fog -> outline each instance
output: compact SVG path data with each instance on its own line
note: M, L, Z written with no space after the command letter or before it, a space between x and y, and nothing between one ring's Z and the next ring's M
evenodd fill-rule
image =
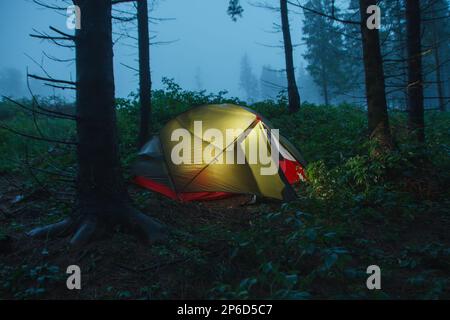
M282 48L282 36L281 32L275 32L274 23L279 23L279 13L253 6L247 2L243 2L244 10L243 17L234 22L226 13L228 0L158 0L153 5L150 16L161 20L151 20L150 31L154 43L151 47L151 58L152 78L155 89L162 88L161 77L172 78L185 89L202 89L213 92L226 89L231 96L246 97L239 85L241 62L243 56L247 54L253 71L259 80L264 64L274 69L284 69L284 58ZM0 1L0 38L2 42L2 49L0 53L0 69L4 74L6 69L16 75L18 70L22 77L23 88L8 89L2 85L1 94L19 95L28 91L24 83L26 72L45 75L39 64L53 77L59 79L75 79L74 62L61 63L50 60L44 54L62 59L74 58L74 50L60 47L50 42L31 38L28 34L35 33L33 29L50 33L49 25L67 32L65 12L58 12L40 7L30 0L17 0L15 1ZM125 66L137 67L137 56L136 40L119 36L124 25L116 22L114 27L116 44L114 49L115 63L116 97L126 97L131 92L137 90L138 84L136 72ZM300 30L302 17L293 10L290 15L293 44L299 44L301 40ZM53 90L45 87L36 80L31 80L30 85L33 92L42 95L52 94ZM294 59L297 68L304 68L301 47L296 46ZM115 9L134 11L132 4L120 4ZM136 36L134 24L128 22L129 34ZM59 91L58 93L70 98L73 93ZM2 79L3 83L12 81ZM305 84L299 84L300 88Z

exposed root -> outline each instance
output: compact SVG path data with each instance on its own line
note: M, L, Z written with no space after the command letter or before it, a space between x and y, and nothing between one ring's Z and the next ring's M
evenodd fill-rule
M79 215L78 219L68 218L57 223L42 227L35 228L27 233L28 236L39 238L50 238L67 236L73 234L69 242L70 246L74 248L78 248L83 246L90 242L103 236L109 232L113 232L114 227L120 226L134 234L147 244L163 240L167 238L167 228L156 220L144 214L130 206L119 206L106 214L102 211L100 215L89 214Z
M144 214L133 208L131 208L131 213L127 219L126 225L128 225L131 229L136 231L145 242L150 243L154 243L152 242L163 240L167 238L167 230L161 223L154 219Z
M66 235L70 232L73 227L73 221L70 217L59 222L42 227L37 227L26 233L28 236L38 238L48 238L62 236Z
M90 241L96 236L98 237L97 230L97 219L95 218L87 218L82 222L77 230L74 235L69 242L71 246L76 247L80 247L86 244Z

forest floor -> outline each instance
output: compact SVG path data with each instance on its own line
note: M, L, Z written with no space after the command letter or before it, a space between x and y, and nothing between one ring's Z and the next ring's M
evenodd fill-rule
M73 183L68 182L77 174L74 153L44 142L32 142L0 130L0 221L0 299L259 299L450 299L450 116L446 113L427 113L427 147L414 145L405 131L405 114L391 112L390 120L397 147L386 154L372 153L373 146L367 142L366 113L360 108L344 105L336 107L304 104L296 115L287 114L283 101L258 103L252 106L269 119L280 132L299 148L308 162L307 171L308 181L296 187L298 200L288 203L263 200L247 206L248 197L242 196L220 201L181 203L142 189L130 183L129 190L135 206L143 212L158 219L174 230L166 241L146 246L121 230L114 231L110 238L100 239L76 251L68 249L68 239L37 240L25 236L29 229L58 221L71 214L74 198ZM154 91L154 131L158 130L169 119L192 105L231 102L220 96L207 96L174 88L171 92ZM132 100L117 100L121 155L124 168L129 168L136 155L135 139L137 130L138 103ZM45 119L36 119L45 135L61 139L76 133L73 124ZM35 132L35 123L27 114L3 114L10 126L25 132ZM66 269L70 264L81 267L82 290L68 290ZM381 268L381 290L367 290L367 268L372 264ZM132 181L126 169L126 179Z
M0 198L1 224L10 226L0 240L0 284L4 287L0 290L2 299L151 299L178 299L209 298L213 293L213 284L225 281L222 268L227 268L231 262L239 269L239 262L232 261L234 247L229 235L238 233L250 227L266 213L279 211L281 204L274 202L246 205L250 197L238 196L225 200L191 203L181 203L155 196L142 210L181 232L165 242L150 246L146 246L128 234L118 231L109 238L99 240L77 251L69 249L66 238L39 240L26 236L24 232L36 226L58 220L58 215L43 219L43 213L51 208L46 191L35 191L29 194L15 188L21 184L19 179L2 175L0 179ZM435 275L448 280L449 272L446 262L438 260L442 257L433 253L414 252L409 256L405 254L405 249L436 243L445 248L450 248L450 216L446 213L416 219L397 222L394 228L379 223L366 225L365 241L375 244L368 248L369 252L383 251L383 259L398 260L397 268L389 269L389 281L383 281L381 291L390 295L371 295L370 298L390 298L415 297L414 288L417 294L430 286L439 292L439 297L450 297L450 291L445 280L437 290L426 275ZM352 297L351 289L334 280L329 283L324 279L311 287L307 297L328 298L330 291L343 297ZM70 265L79 265L82 271L82 290L67 290L65 269ZM135 196L149 193L131 185L129 190ZM345 239L349 248L362 245L356 239ZM359 287L354 288L355 294L364 290L365 282L361 281ZM373 259L373 264L381 264L382 271L384 260ZM426 250L435 250L432 245ZM196 241L189 241L190 236ZM414 265L404 268L409 263Z
M198 294L210 288L211 284L208 278L204 278L204 283L198 281L199 275L188 276L189 272L195 274L199 271L189 267L191 259L204 259L211 267L210 273L215 273L214 266L228 255L229 244L226 239L215 238L205 239L203 245L193 246L176 237L159 244L148 246L143 244L133 237L119 230L109 238L101 239L79 250L70 249L67 244L70 238L61 238L40 240L28 237L25 232L38 225L59 219L55 216L46 221L41 220L43 213L53 206L48 201L49 194L43 190L27 193L16 187L22 185L21 180L4 174L0 176L0 220L2 224L12 226L0 239L0 264L7 267L2 270L1 284L10 286L16 294L0 298L89 299L128 298L177 298L181 299L204 298L202 295L192 296L193 287ZM247 205L250 196L237 196L221 200L191 203L181 203L156 196L159 200L151 202L143 211L158 219L166 225L173 227L180 231L193 230L193 234L187 236L194 236L196 229L215 228L219 227L233 232L244 228L260 215L257 205ZM68 290L66 286L64 272L69 265L79 265L82 271L82 290ZM132 196L144 191L131 184L130 189ZM6 271L13 271L12 278L5 279ZM272 208L276 208L277 204L271 204Z

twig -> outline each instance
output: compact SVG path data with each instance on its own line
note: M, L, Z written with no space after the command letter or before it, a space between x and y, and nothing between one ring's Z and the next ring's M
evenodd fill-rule
M37 80L45 81L50 82L66 84L71 85L76 85L76 82L71 81L63 80L56 79L43 77L31 74L27 74L27 76Z

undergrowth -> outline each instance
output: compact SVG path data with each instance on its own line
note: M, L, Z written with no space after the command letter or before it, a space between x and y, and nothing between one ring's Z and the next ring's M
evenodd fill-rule
M307 182L297 186L298 201L275 205L263 201L251 209L259 215L252 223L232 232L222 225L196 225L186 226L197 238L176 238L171 241L191 259L191 263L175 272L174 278L190 282L188 294L192 297L241 299L262 298L287 299L336 298L367 298L378 299L395 298L434 299L450 297L450 244L448 235L450 204L449 190L450 180L450 117L448 113L428 112L426 119L427 144L423 146L411 143L405 126L406 114L392 111L390 116L396 147L392 152L375 156L372 151L376 146L367 141L366 112L361 108L349 105L321 106L304 103L298 114L288 114L284 99L277 101L263 101L249 106L263 115L302 152L307 162ZM35 142L7 131L0 129L0 172L18 175L27 190L45 187L58 190L67 190L68 180L76 173L75 156L68 146L60 146L42 141ZM170 79L164 79L166 89L153 91L152 132L156 133L171 118L193 106L209 103L233 103L245 105L241 100L225 98L226 92L215 94L185 91ZM0 292L14 293L15 298L39 296L45 293L45 284L59 280L58 268L49 264L12 266L1 264ZM75 128L73 122L38 117L34 120L28 113L14 109L14 105L4 101L0 106L0 122L21 132L59 139L75 139ZM139 105L137 95L131 94L128 99L117 99L117 107L121 156L126 169L135 158ZM162 288L160 283L143 283L136 291L118 290L112 296L126 298L146 298L152 290L151 298L177 297L177 284L176 280L173 286ZM218 238L225 243L225 258L204 258L198 248L199 242L215 242ZM367 291L366 282L368 265L379 265L382 272L382 290ZM167 200L145 193L135 199L139 205L158 205ZM57 218L69 212L71 205L56 201L51 207ZM14 228L14 220L0 229L0 239ZM39 222L55 219L51 217L39 217ZM56 177L48 172L62 173ZM105 292L115 290L108 287Z

